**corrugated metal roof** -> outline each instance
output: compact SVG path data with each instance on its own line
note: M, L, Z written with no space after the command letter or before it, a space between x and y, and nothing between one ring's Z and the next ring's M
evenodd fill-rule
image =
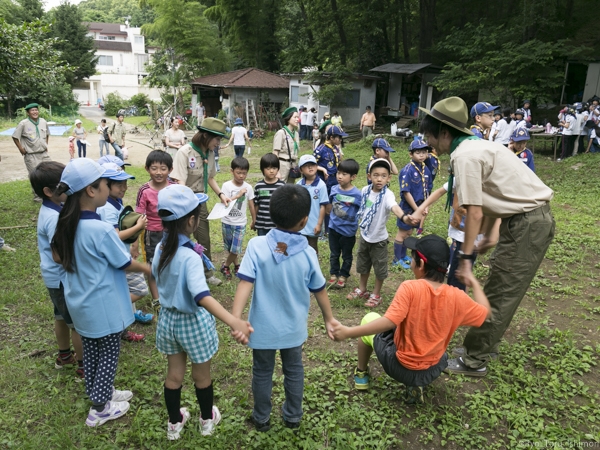
M431 63L413 64L387 63L381 66L376 67L369 70L375 72L392 73L407 74L412 74L419 71L432 65Z
M209 75L192 80L192 85L201 85L215 87L245 87L254 88L277 89L289 89L289 79L285 77L269 72L254 68L248 68L239 70Z

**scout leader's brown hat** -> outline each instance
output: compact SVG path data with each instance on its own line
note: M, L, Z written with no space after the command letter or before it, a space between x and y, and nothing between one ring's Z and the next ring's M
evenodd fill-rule
M474 135L467 127L469 117L466 103L460 97L450 97L437 102L430 110L420 107L419 109L426 114L440 121L445 124L454 128L468 135Z

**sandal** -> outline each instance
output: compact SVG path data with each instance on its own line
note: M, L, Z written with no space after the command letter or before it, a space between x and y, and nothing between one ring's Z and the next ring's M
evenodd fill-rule
M382 299L380 295L371 294L368 299L367 302L365 302L364 306L373 308L378 306L382 303Z
M338 279L337 276L333 275L331 275L329 280L328 283L328 284L332 285L336 283L337 283Z
M362 298L364 299L368 299L369 297L369 292L367 291L362 292L359 288L355 288L352 292L348 294L346 298L349 300L353 300Z

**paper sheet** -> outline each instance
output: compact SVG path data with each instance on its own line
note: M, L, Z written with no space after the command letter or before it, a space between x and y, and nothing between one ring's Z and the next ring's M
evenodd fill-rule
M231 201L228 206L226 206L220 202L215 205L208 216L208 220L220 219L228 215L230 211L233 207L236 201Z

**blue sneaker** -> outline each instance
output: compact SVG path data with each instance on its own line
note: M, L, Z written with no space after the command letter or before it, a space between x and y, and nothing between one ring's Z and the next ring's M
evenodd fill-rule
M396 260L394 259L391 264L392 267L402 267L402 260Z
M152 322L154 315L149 313L147 314L143 313L143 311L139 310L137 310L134 314L135 319L137 322L144 323L148 323Z
M410 269L412 258L408 256L406 256L401 260L400 261L400 266L404 269Z
M354 373L355 388L358 390L368 390L369 388L369 382L370 378L368 368L364 371L360 371L356 367Z

